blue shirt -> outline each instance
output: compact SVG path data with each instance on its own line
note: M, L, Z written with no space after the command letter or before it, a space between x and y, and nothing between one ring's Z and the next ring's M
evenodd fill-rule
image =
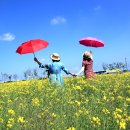
M53 63L43 65L42 63L40 66L41 68L45 68L48 69L49 73L49 80L53 83L59 84L63 84L64 83L61 71L63 70L66 74L70 74L69 73L68 69L64 66L64 64L59 61L60 62L51 62Z

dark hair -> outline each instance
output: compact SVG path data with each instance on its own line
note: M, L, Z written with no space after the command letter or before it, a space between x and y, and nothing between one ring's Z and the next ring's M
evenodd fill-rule
M83 56L83 61L88 60L86 61L91 61L91 58L89 57Z

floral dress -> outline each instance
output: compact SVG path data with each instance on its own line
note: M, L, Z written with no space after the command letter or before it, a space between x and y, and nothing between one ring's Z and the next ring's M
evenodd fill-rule
M86 79L91 78L95 78L95 73L93 71L93 60L92 59L89 61L86 60L82 62L82 66L84 66L84 73L86 77Z
M48 78L49 76L49 81L53 83L59 84L63 84L64 83L62 75L61 71L62 73L62 69L66 74L69 74L69 72L67 68L65 67L63 63L59 62L51 62L53 63L43 65L42 63L40 66L42 68L46 68L47 70L48 68L49 74Z

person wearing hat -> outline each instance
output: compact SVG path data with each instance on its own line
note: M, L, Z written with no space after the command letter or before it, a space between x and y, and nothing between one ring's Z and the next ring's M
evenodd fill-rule
M90 51L91 52L85 51L87 52L83 52L85 53L81 56L83 56L82 67L80 71L76 74L77 76L80 75L84 70L84 74L86 78L86 79L91 78L95 78L95 73L93 71L93 63L92 52Z
M61 61L60 63L60 58L59 54L55 53L52 53L50 56L50 57L52 61L52 63L43 65L40 61L39 63L39 61L35 56L34 61L38 63L40 68L46 68L47 69L49 73L48 77L49 77L50 82L58 84L63 84L64 83L63 78L61 73L62 69L67 75L69 74L73 76L75 76L75 75L68 71L68 70L64 65Z

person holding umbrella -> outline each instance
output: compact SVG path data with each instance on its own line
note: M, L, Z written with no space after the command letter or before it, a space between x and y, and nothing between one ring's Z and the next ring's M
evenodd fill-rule
M80 71L76 74L77 76L80 75L84 70L84 74L86 78L86 79L93 78L95 79L95 73L93 71L93 65L92 52L90 51L91 52L85 51L87 52L84 52L83 56L82 67Z
M51 61L52 59L52 63L46 64L43 65L40 61L39 63L39 60L35 57L34 56L34 61L38 63L40 68L45 68L49 71L49 75L48 78L49 76L49 81L55 84L63 84L64 83L63 78L61 73L62 69L67 75L69 74L73 76L75 76L75 74L73 74L70 72L68 70L60 60L60 58L59 54L55 53L53 53L50 55Z
M82 72L84 71L84 74L87 80L89 78L94 78L95 80L95 73L93 71L93 63L92 52L90 51L91 52L85 51L87 52L84 52L83 56L82 67L80 71L75 75L78 75ZM103 41L93 37L88 37L86 38L80 39L79 42L81 45L92 47L98 48L99 47L104 47L104 42Z

